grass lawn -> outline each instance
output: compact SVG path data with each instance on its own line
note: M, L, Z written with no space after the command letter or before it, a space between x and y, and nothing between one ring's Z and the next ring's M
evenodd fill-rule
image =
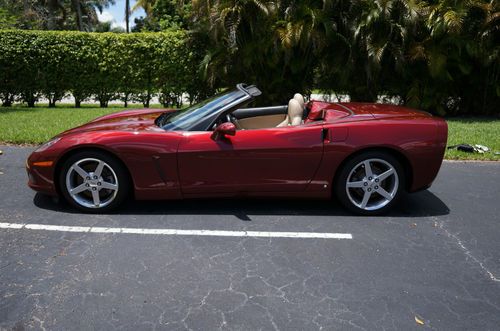
M0 143L27 144L41 144L62 131L81 124L100 116L125 109L120 105L111 105L107 108L100 108L95 105L84 105L79 109L73 108L69 105L58 105L58 108L48 108L41 106L34 108L29 108L21 106L16 106L8 108L0 108ZM500 119L486 118L447 118L449 129L448 146L462 143L486 145L494 151L500 152ZM449 159L457 159L500 160L500 156L492 153L476 154L461 152L454 150L447 150L445 157ZM137 105L129 108L141 108ZM160 108L156 104L153 108Z
M478 144L488 146L492 152L500 152L500 118L455 118L448 118L447 121L449 130L448 137L448 146L464 143L471 144L471 145ZM469 159L484 160L500 160L500 155L494 155L494 153L486 153L482 154L461 152L456 150L447 150L445 156L446 159L450 159L465 160Z
M57 134L68 129L82 124L103 115L120 111L126 109L121 105L111 105L107 108L99 108L98 105L82 105L82 108L74 108L70 105L61 104L54 108L49 108L41 106L34 108L29 108L21 106L17 106L5 108L0 107L0 142L18 144L41 144ZM142 108L141 105L129 106L129 109ZM151 107L154 108L160 108L159 104Z

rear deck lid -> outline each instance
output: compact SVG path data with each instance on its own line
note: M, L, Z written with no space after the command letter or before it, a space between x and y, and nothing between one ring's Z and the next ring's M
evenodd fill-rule
M395 117L432 117L432 115L426 112L406 107L389 104L362 103L351 102L349 103L339 103L342 105L350 109L356 115L369 113L378 119L390 118Z

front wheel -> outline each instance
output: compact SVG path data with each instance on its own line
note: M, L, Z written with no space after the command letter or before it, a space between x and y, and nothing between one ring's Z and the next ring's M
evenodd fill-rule
M381 214L389 210L397 201L401 196L405 183L404 171L399 161L391 155L383 152L372 151L358 155L347 161L341 170L335 184L335 193L340 202L348 209L358 214L365 215L376 215Z
M61 191L66 200L78 209L88 212L107 212L117 207L126 199L130 186L127 174L122 165L113 157L105 153L97 152L81 152L72 156L65 161L62 167L59 180Z

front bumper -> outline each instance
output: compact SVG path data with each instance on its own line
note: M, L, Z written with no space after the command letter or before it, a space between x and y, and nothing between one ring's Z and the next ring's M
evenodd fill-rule
M38 192L53 196L57 196L58 194L55 186L54 177L54 171L55 163L53 163L49 166L47 166L47 163L42 163L50 161L45 158L41 155L39 153L33 152L27 160L26 165L26 169L28 176L28 186L32 189Z

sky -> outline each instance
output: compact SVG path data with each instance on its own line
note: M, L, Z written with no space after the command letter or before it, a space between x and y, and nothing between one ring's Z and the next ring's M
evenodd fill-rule
M109 8L105 8L102 13L97 12L99 21L104 22L112 21L112 27L121 27L125 30L125 0L115 0L115 5L110 6ZM146 16L142 8L141 8L136 11L132 13L130 20L130 27L134 27L134 18L142 16ZM136 1L130 0L130 7L133 7Z

